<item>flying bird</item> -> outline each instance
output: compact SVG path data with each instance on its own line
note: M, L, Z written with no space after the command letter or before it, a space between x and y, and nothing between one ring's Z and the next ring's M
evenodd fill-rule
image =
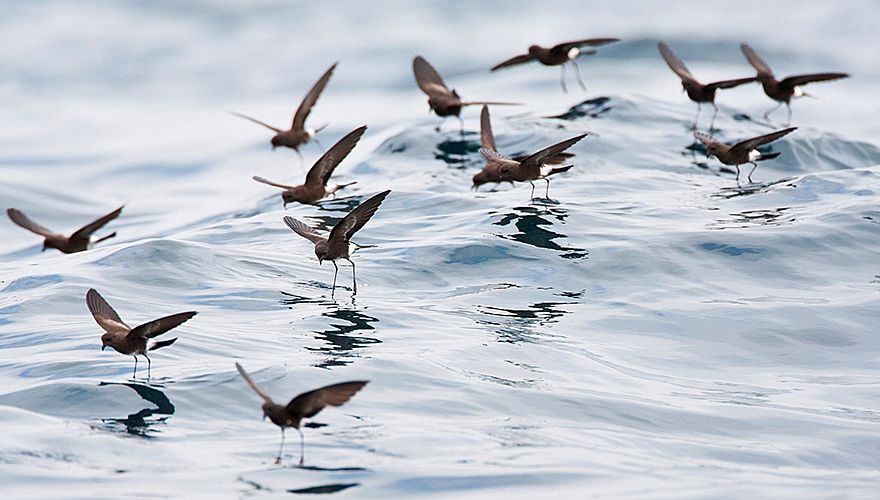
M762 161L778 157L781 153L762 153L755 148L774 141L797 129L797 127L792 127L744 140L731 146L716 140L710 136L699 132L695 133L695 137L706 146L706 157L713 155L724 164L735 166L737 174L736 178L738 182L740 175L739 165L748 164L754 165L747 178L752 183L751 176L757 167L757 161Z
M487 101L463 101L455 90L450 90L436 70L421 56L416 56L413 61L413 70L417 84L422 91L429 97L428 102L429 108L441 117L458 116L463 131L463 121L460 117L461 108L465 106L490 104L495 105L519 105L519 103Z
M70 237L52 231L33 221L18 209L12 208L7 209L7 214L14 223L34 233L44 237L42 252L49 248L54 248L64 253L73 253L83 251L95 244L116 236L115 232L93 240L91 235L111 221L119 216L124 206L122 206L77 230Z
M328 195L335 195L335 192L355 183L357 181L344 184L339 184L328 191L327 184L334 170L339 164L353 149L365 131L367 127L363 126L354 130L342 138L319 159L315 163L307 174L303 185L292 186L273 182L258 176L252 177L255 181L284 189L281 195L285 208L288 203L298 202L305 204L313 204Z
M95 320L105 332L101 337L102 345L102 351L108 346L125 355L132 355L135 359L133 379L136 375L137 365L137 356L142 355L148 360L148 380L150 376L151 361L147 353L154 350L172 345L178 338L162 341L153 341L152 339L163 334L187 321L198 313L194 311L183 312L147 322L133 328L124 323L118 314L95 289L89 289L86 295L86 303Z
M709 130L714 130L714 123L718 113L718 108L714 101L716 90L732 88L747 83L754 82L758 77L754 77L717 81L706 84L701 83L695 79L686 66L662 40L658 45L659 52L671 70L679 76L683 89L691 100L698 104L698 110L691 128L696 129L701 110L702 103L706 102L712 104L714 110Z
M314 139L317 133L324 129L327 125L323 125L317 128L305 128L305 122L332 75L338 63L334 63L319 79L306 95L293 116L292 124L290 130L283 130L249 116L236 112L230 113L268 128L276 133L271 139L272 148L281 147L291 148L299 154L299 147Z
M501 183L500 170L501 163L487 160L482 170L473 176L473 189L478 189L481 185L492 182L497 183ZM481 112L481 132L480 137L481 147L489 151L497 152L494 136L492 131L489 111L488 106L484 105ZM574 154L564 152L545 160L545 164L556 165L564 162L565 160L574 156ZM519 156L511 158L517 162L524 160L527 156Z
M547 161L553 159L589 134L585 133L550 146L532 154L519 161L508 158L494 151L481 148L479 153L490 163L496 164L502 181L508 181L529 182L532 187L530 198L534 195L534 180L542 179L547 182L545 197L549 198L549 176L570 170L574 165L555 167Z
M357 294L355 267L354 263L350 259L350 255L359 249L370 247L358 245L350 241L353 235L365 225L375 213L391 190L386 190L370 198L354 209L332 228L327 238L320 236L308 225L289 216L285 216L283 220L288 227L299 235L314 243L314 250L320 264L325 260L331 261L335 267L331 296L335 290L338 271L337 259L345 259L352 265L353 295Z
M567 94L567 88L565 82L565 64L570 62L575 69L577 80L583 91L587 91L582 79L576 60L578 56L595 54L597 50L580 50L584 46L596 47L619 41L619 38L592 38L561 43L549 48L542 47L538 45L530 45L527 54L517 55L494 66L490 69L491 73L499 69L525 63L536 60L547 66L561 66L562 73L560 83L563 91Z
M278 455L275 464L281 463L286 428L294 427L301 436L300 458L299 465L303 465L304 457L304 437L300 427L302 419L312 417L328 406L340 406L345 403L368 383L368 381L353 381L334 384L298 395L285 405L276 404L253 380L240 364L236 363L235 365L241 375L249 385L263 401L262 409L264 418L268 418L281 429L282 437Z
M757 78L761 83L766 95L779 103L775 107L764 113L763 117L769 121L769 115L785 103L788 112L786 126L791 123L791 111L790 102L793 97L811 96L805 92L799 87L809 83L834 80L849 77L848 73L832 72L796 75L790 76L778 81L770 68L748 44L742 43L740 47L747 60L757 70Z

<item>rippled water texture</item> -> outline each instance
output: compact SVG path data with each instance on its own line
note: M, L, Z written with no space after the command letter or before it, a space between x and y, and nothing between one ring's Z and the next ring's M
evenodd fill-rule
M701 4L462 2L413 3L185 2L3 2L1 23L0 200L54 229L69 231L124 203L115 239L79 254L40 253L40 240L4 219L0 226L0 487L3 498L312 494L362 497L745 497L875 497L880 479L880 340L877 329L880 300L880 123L877 15L875 3L738 2ZM793 104L796 131L766 148L782 155L760 165L751 184L736 185L732 169L706 156L687 128L695 109L655 50L664 39L703 81L751 75L737 44L748 40L779 74L848 70L853 78L807 87L816 97ZM498 147L509 155L529 152L585 131L592 134L575 146L575 168L553 180L549 200L529 201L529 185L470 191L470 178L480 167L477 108L464 111L465 133L450 119L440 133L411 77L411 58L423 54L465 98L515 100L526 106L491 109ZM335 200L283 209L276 189L250 181L252 175L295 183L305 170L293 152L270 149L268 131L225 113L233 109L283 126L308 86L337 59L339 67L311 117L324 147L362 123L370 130L333 177L359 183ZM177 330L178 343L153 354L152 380L131 380L132 359L100 348L99 331L83 301L89 287L98 289L130 324L194 308L201 313ZM279 401L335 381L371 380L346 406L321 412L306 434L305 468L297 468L297 434L289 431L284 466L273 465L280 432L261 418L259 400L233 369L237 360ZM340 286L331 300L332 265L319 266L309 243L283 226L282 215L295 216L324 231L365 198L387 188L393 192L355 241L376 246L356 254L359 294L352 299L348 263L340 264ZM529 46L585 36L617 36L624 39L579 62L588 90L561 94L558 69L532 65L489 74L487 68ZM719 92L718 138L730 142L779 128L760 117L773 104L755 84ZM302 149L309 165L321 152L315 144Z

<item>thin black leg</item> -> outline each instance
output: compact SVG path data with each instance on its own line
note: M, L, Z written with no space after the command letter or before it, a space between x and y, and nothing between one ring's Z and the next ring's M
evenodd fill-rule
M748 175L748 180L750 183L753 182L751 178L752 173L753 174L757 167L757 163L753 162L749 162L753 165L753 167Z
M782 104L780 101L777 105L766 112L763 114L764 119L769 121L769 115L780 107Z
M564 93L567 93L567 88L565 82L565 64L561 64L561 78L560 82L562 89Z
M135 362L134 364L133 377L131 378L136 379L136 374L138 359L137 360L137 355L133 355Z
M147 359L148 363L148 373L147 380L149 380L151 376L151 361L149 357L148 357L145 352L144 357Z
M577 64L576 60L572 60L571 62L574 68L576 73L576 77L579 84L583 91L586 92L586 87L581 77L578 64Z
M545 193L545 198L548 199L549 199L549 188L550 182L548 178L544 178L544 179L546 182L547 183Z
M338 266L335 261L331 261L333 264L335 269L334 274L333 282L331 290L331 296L332 298L334 291L335 293L335 287L337 279L338 271Z
M710 124L710 129L709 127L710 134L715 130L714 125L716 119L718 114L719 110L718 106L713 102L712 101L712 105L714 109L713 115Z
M282 426L281 431L282 437L279 449L278 455L275 462L276 464L280 464L281 462L283 449L285 438L285 432L283 427Z
M697 129L698 122L701 112L701 107L702 107L700 102L697 102L698 108L698 109L691 127L692 131Z
M740 172L739 165L735 165L736 171L736 179L738 183L740 176Z
M300 445L301 454L299 462L299 465L302 466L304 462L304 436L302 432L298 427L297 430L299 432L301 440L301 447Z
M787 102L785 103L787 110L787 120L785 125L786 127L790 126L792 113L790 105L791 104Z
M534 183L530 180L528 181L530 184L532 189L531 190L530 199L533 199L534 197L534 193L535 187Z
M356 295L357 293L356 277L355 266L354 262L352 261L348 258L345 259L350 263L352 267L353 289L353 295Z

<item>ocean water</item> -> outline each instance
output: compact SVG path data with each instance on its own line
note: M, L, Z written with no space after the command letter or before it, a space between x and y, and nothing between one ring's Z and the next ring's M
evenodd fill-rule
M874 2L724 2L645 5L640 2L378 2L6 2L0 22L0 121L0 208L15 207L52 229L68 232L124 203L123 216L106 227L119 235L83 254L40 253L40 240L4 219L0 227L0 491L4 498L253 497L322 494L356 498L795 497L875 498L880 484L880 117L878 13ZM655 50L662 38L702 81L751 75L737 45L747 40L780 75L819 71L848 71L853 78L806 87L816 98L793 102L795 132L767 148L781 156L760 164L751 183L736 183L732 169L706 157L687 128L695 109ZM592 134L574 147L574 169L553 179L549 199L529 200L529 185L470 191L470 177L480 169L478 107L463 112L465 131L449 119L440 132L412 78L411 59L421 53L467 99L515 100L525 106L491 109L498 148L510 155L534 151L582 132ZM308 87L336 60L340 65L309 120L330 125L318 136L324 148L362 123L370 128L333 179L359 182L335 200L283 208L278 191L250 180L252 174L287 183L300 181L306 169L291 150L270 150L268 131L226 113L232 109L283 126ZM131 378L132 358L100 350L100 330L87 311L83 295L93 286L132 324L190 309L200 314L173 332L179 342L153 354L152 379ZM289 431L283 466L274 465L280 432L261 418L259 400L234 370L239 361L278 402L322 385L363 378L371 382L344 407L325 409L306 430L305 467L297 467L297 434ZM332 265L319 266L310 244L283 226L287 214L325 230L365 198L387 188L393 192L355 241L378 246L356 253L359 293L352 298L349 265L341 263L337 292L331 297ZM569 94L559 89L559 69L530 65L489 74L487 68L534 43L614 35L624 40L579 61L588 90L581 92L569 72ZM731 142L782 127L760 115L774 105L755 84L719 92L718 138ZM302 150L308 167L322 151L312 143Z

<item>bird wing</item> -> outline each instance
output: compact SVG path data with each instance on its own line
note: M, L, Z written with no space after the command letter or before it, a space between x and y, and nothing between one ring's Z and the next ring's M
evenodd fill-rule
M340 241L349 241L353 234L362 228L367 223L390 192L390 190L386 190L373 196L354 209L348 214L337 224L333 227L328 238L331 245L335 242Z
M257 393L257 395L267 403L273 403L272 399L257 385L249 375L238 362L234 364L241 375L252 389Z
M488 106L484 105L481 111L481 122L480 143L482 148L493 151L497 150L491 126L490 116Z
M416 56L413 60L413 69L416 81L419 87L429 96L451 96L452 94L436 70L421 56Z
M706 88L726 89L731 88L747 83L753 82L757 80L757 77L748 77L750 78L745 78L726 80L712 82L706 85Z
M198 313L194 311L189 311L168 316L142 324L132 329L127 336L129 338L152 338L163 334L187 321Z
M573 48L584 46L600 46L614 42L619 41L619 38L591 38L589 39L584 39L565 42L553 46L550 50L554 53L566 53Z
M119 216L124 206L124 204L113 211L90 223L82 227L72 234L70 238L71 240L84 239L88 240L93 233L111 221Z
M368 381L351 381L331 385L301 394L292 399L285 408L291 413L299 415L303 418L308 418L315 415L327 406L339 406L345 403L368 383Z
M731 151L738 150L744 150L747 152L752 150L758 146L774 141L788 134L797 129L797 127L792 127L777 131L767 134L744 140L735 144L731 147Z
M91 313L98 324L107 332L113 332L121 330L130 330L129 326L125 324L118 314L100 294L94 289L89 289L86 295L86 303Z
M252 179L258 182L272 186L284 189L292 189L294 186L287 185L274 182L266 179L259 176L253 176Z
M324 238L316 233L310 226L300 221L289 216L285 216L283 220L288 227L299 235L315 243L321 242Z
M282 130L266 123L246 115L233 111L229 111L230 114L237 116L258 124L263 126L278 133L282 133Z
M326 185L332 173L337 166L351 151L355 146L367 128L366 126L361 126L346 135L330 148L312 167L307 174L305 184L320 185Z
M741 46L741 50L749 62L757 71L759 75L773 77L773 71L748 44L742 43Z
M658 50L665 61L672 71L676 73L682 80L686 80L694 83L698 83L686 66L663 41L658 43Z
M14 223L36 234L46 237L57 234L28 218L24 213L17 209L13 208L7 209L7 214Z
M837 72L830 72L828 73L821 73L797 75L790 76L785 78L779 82L779 87L787 87L793 89L794 87L803 85L814 82L826 81L839 79L849 77L849 74Z
M334 63L319 79L310 90L301 103L294 115L292 125L292 130L304 130L306 120L310 113L312 108L315 104L326 86L332 74L338 63Z
M489 71L495 71L499 69L520 64L526 63L534 59L530 54L522 54L513 57L493 66Z
M585 133L580 135L555 144L541 150L526 157L520 164L522 168L539 167L544 164L547 159L553 157L566 150L589 134Z

